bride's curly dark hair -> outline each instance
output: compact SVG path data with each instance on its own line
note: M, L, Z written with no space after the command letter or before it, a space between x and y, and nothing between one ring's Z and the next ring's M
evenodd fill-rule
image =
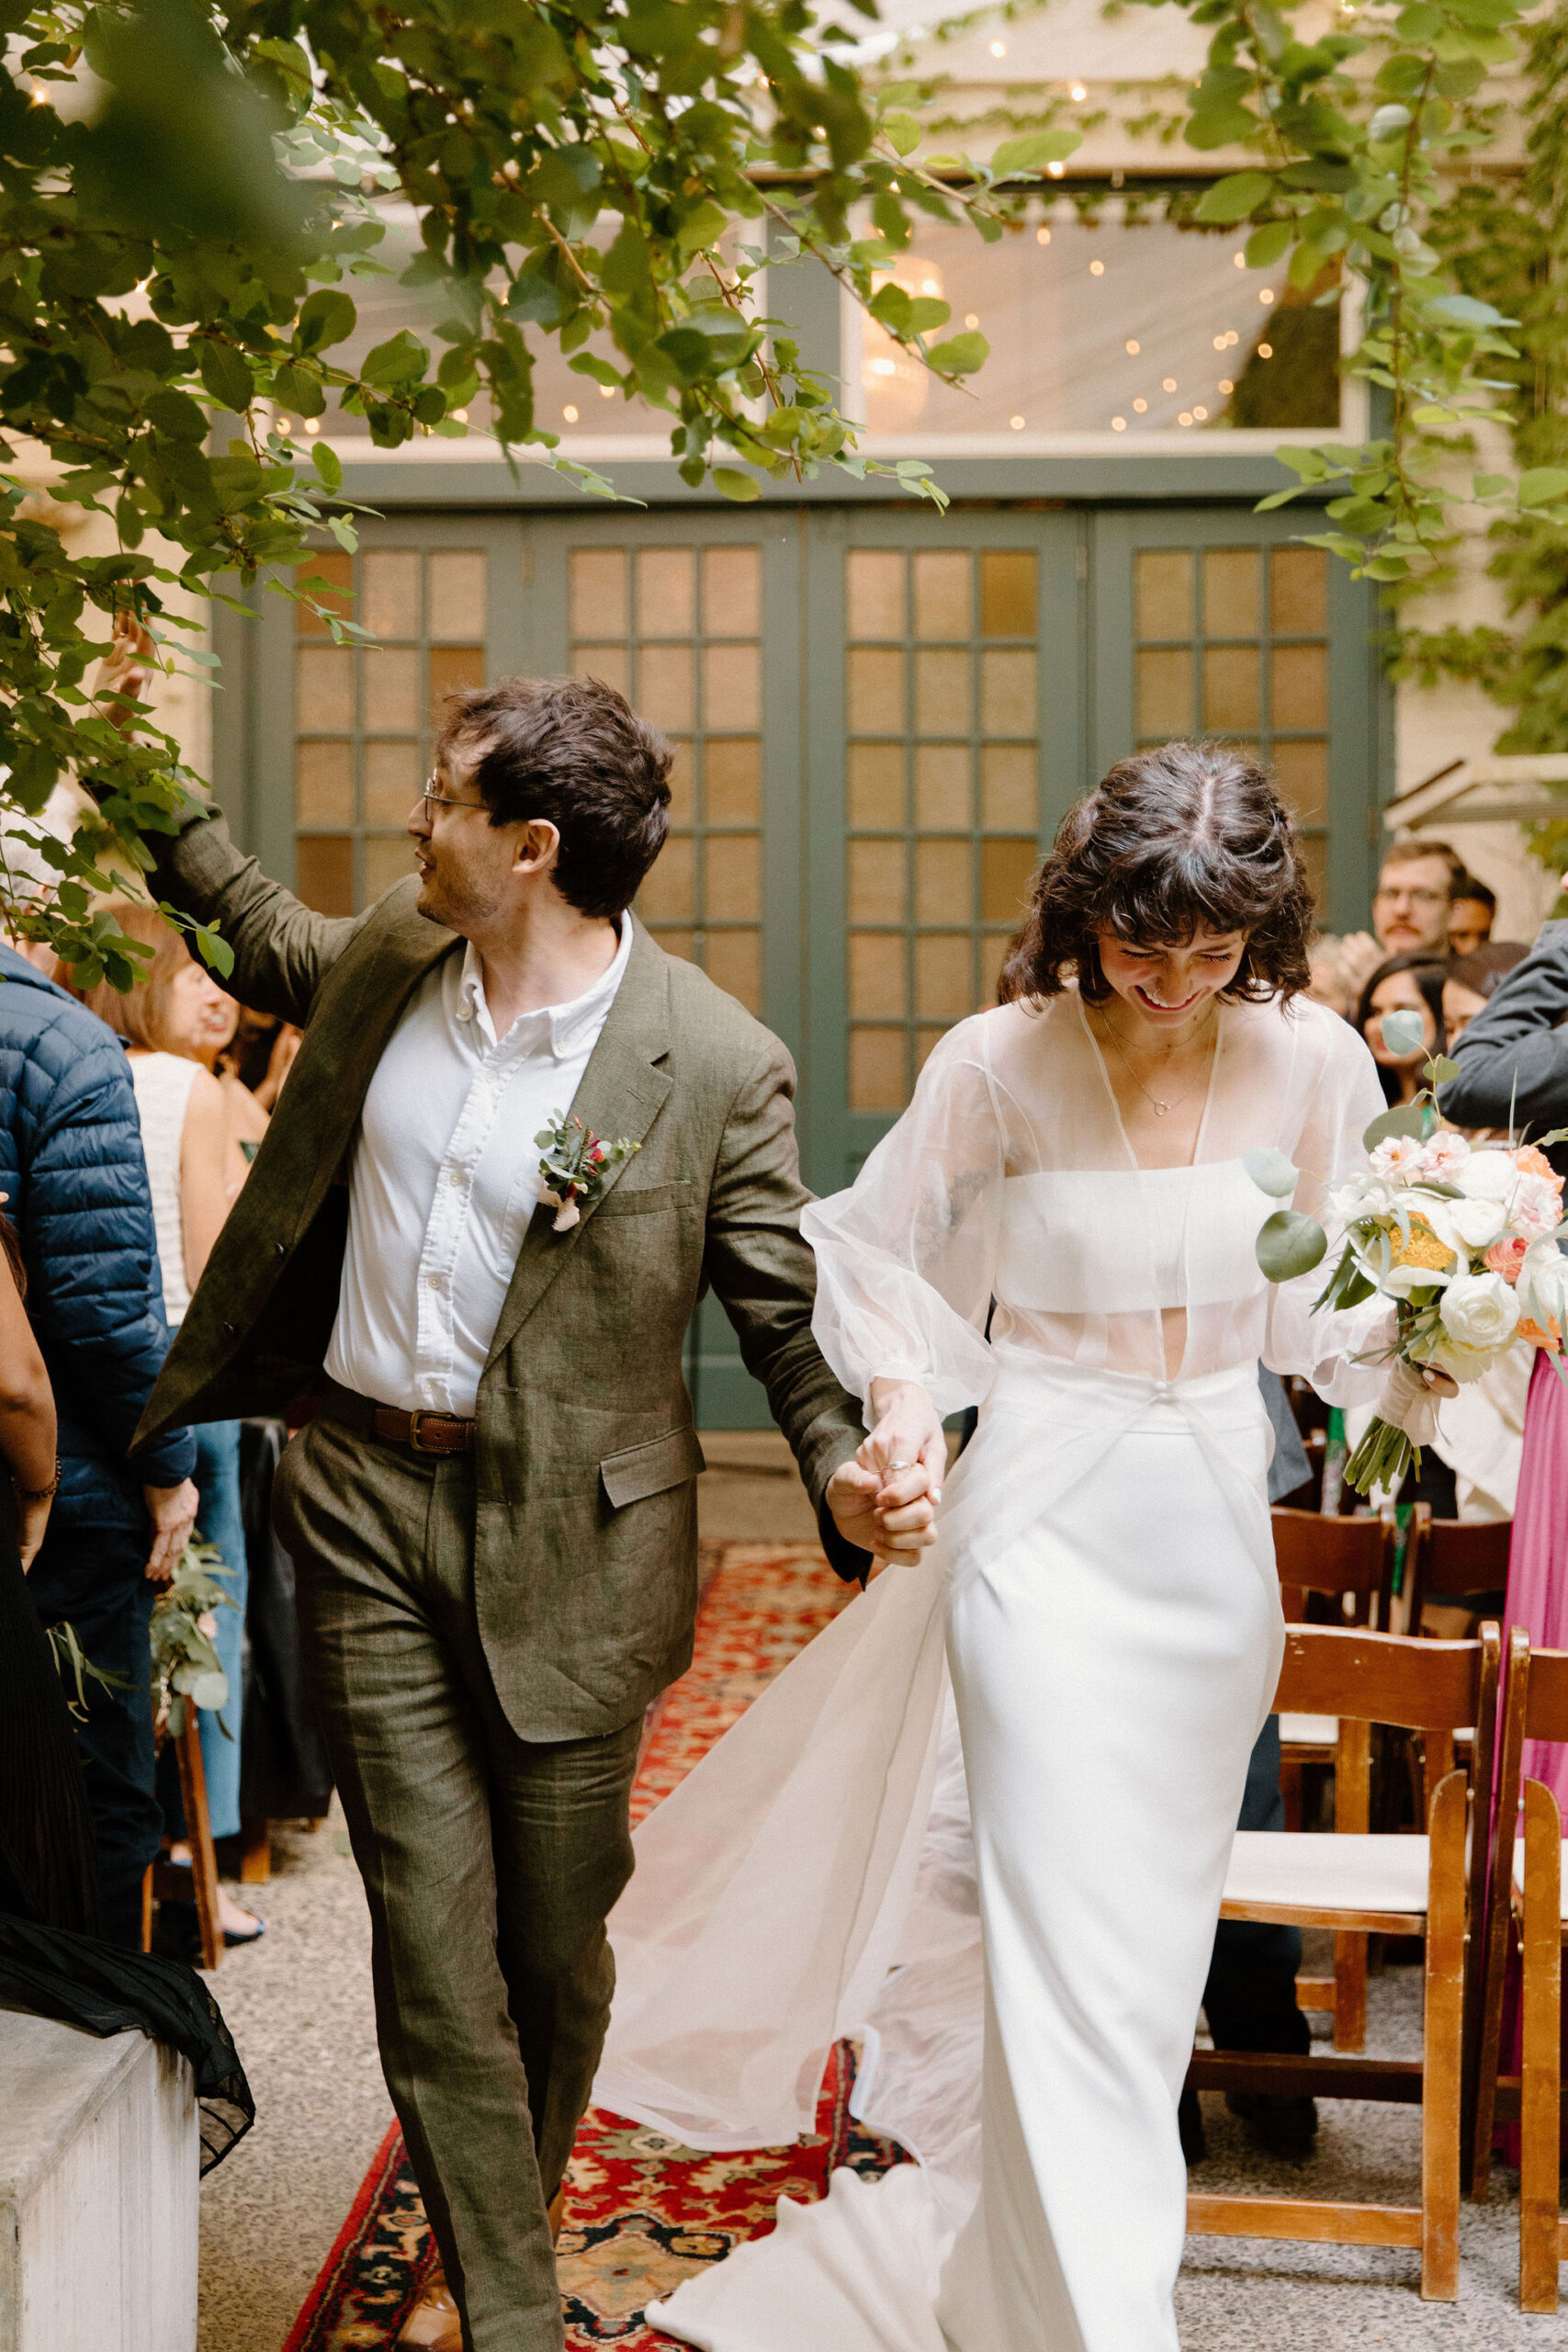
M1070 808L1034 881L1031 912L1003 968L1001 1001L1058 994L1075 974L1084 999L1099 1004L1111 993L1100 965L1096 933L1106 927L1132 944L1186 943L1198 929L1247 933L1247 950L1222 997L1238 1001L1289 1000L1308 986L1307 944L1314 928L1313 902L1298 854L1293 820L1263 769L1243 752L1224 744L1178 741L1145 750L1113 766L1096 790Z

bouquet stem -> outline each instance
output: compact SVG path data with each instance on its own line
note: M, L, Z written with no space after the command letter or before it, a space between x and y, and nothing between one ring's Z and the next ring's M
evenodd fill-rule
M1375 1488L1396 1491L1412 1462L1419 1473L1420 1452L1400 1428L1379 1418L1373 1418L1345 1468L1344 1482L1362 1496L1370 1496Z

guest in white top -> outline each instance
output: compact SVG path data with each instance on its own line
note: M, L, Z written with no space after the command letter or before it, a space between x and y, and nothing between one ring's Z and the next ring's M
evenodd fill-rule
M142 977L129 992L104 982L84 996L89 1007L126 1039L148 1167L167 1323L177 1330L222 1223L247 1173L222 1084L204 1064L217 1007L228 1012L228 1001L186 946L184 938L149 905L121 899L107 907L120 931L152 951ZM198 1535L216 1545L230 1574L224 1589L234 1605L216 1610L213 1640L230 1688L223 1709L197 1711L212 1833L219 1838L239 1831L243 1642L248 1578L239 1488L240 1423L231 1420L201 1425L197 1433ZM220 1891L220 1920L230 1945L255 1940L264 1924ZM171 1849L175 1862L190 1860L189 1845L181 1838Z

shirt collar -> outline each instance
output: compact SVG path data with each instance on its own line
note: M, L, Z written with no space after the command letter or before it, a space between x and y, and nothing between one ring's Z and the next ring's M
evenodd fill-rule
M573 1001L521 1016L508 1034L519 1043L536 1044L547 1037L552 1054L558 1059L569 1056L601 1026L616 994L628 962L634 928L628 910L620 914L620 944L611 965L589 989ZM471 941L467 944L461 967L458 990L459 1017L479 1021L487 1031L491 1026L479 954Z

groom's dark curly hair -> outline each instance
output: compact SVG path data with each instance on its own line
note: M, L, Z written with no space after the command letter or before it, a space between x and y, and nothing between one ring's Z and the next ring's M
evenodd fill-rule
M1144 750L1112 767L1096 790L1070 808L1034 881L1030 914L1005 964L999 994L1004 1001L1057 995L1075 974L1083 998L1099 1004L1111 994L1098 955L1098 933L1108 928L1131 944L1184 944L1199 930L1247 933L1247 949L1222 997L1244 1001L1292 998L1308 986L1307 944L1314 926L1313 901L1302 864L1292 818L1263 768L1243 752L1219 743L1178 741Z

